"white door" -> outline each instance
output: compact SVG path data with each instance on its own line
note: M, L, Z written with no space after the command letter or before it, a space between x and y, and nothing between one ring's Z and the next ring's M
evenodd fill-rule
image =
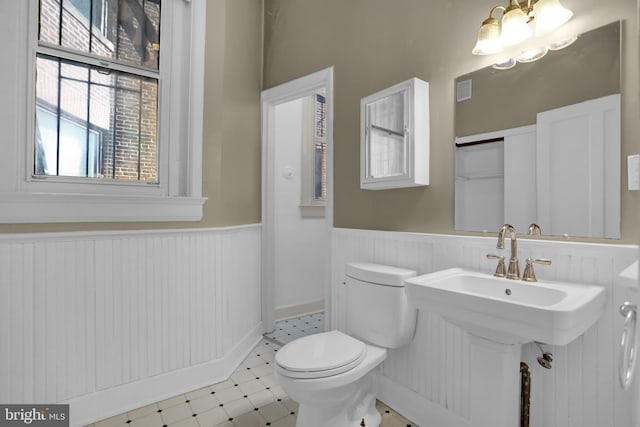
M538 220L544 234L594 237L620 238L620 209L610 210L607 206L620 206L620 94L609 96L540 113L537 116L537 186Z

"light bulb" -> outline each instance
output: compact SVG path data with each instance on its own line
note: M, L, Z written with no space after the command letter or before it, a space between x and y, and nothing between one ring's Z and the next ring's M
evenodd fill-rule
M533 8L535 19L535 36L541 36L547 34L561 26L571 19L573 12L563 7L558 0L540 0L535 3Z
M484 55L493 54L502 51L503 47L500 37L500 32L497 18L489 18L483 22L478 34L477 42L472 51L472 54L479 55Z

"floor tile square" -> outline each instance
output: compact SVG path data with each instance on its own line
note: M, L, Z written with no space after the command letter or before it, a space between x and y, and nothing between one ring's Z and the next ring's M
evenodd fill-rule
M261 427L266 425L266 421L258 414L254 412L245 413L233 419L233 425L236 427Z
M264 360L265 363L273 364L275 360L275 357L276 351L274 351L270 353L264 353L259 356Z
M233 384L238 384L249 381L255 378L254 374L249 370L243 369L239 369L241 370L237 370L232 374L230 379L235 383Z
M259 356L249 356L243 363L243 365L249 368L264 364L264 360Z
M273 423L271 423L271 427L295 427L296 421L296 417L294 416L289 416L282 419L278 420Z
M201 413L197 413L196 419L201 427L211 427L216 426L227 421L229 417L223 407L218 407Z
M259 392L265 390L266 386L258 379L254 379L254 380L242 383L238 386L244 395L248 395Z
M132 422L125 425L133 427L156 427L161 426L164 424L160 414L156 412L157 413L150 414L136 419L131 421Z
M261 382L263 383L265 387L272 387L277 386L279 385L279 381L276 376L272 373L264 375L260 375L259 377Z
M223 407L229 416L229 417L234 418L248 412L253 411L254 407L248 399L240 399L242 400L237 400L224 405Z
M199 414L210 410L219 407L219 402L215 395L208 394L197 398L193 400L190 400L189 404L193 413Z
M276 396L269 390L263 390L263 391L249 395L248 397L249 401L253 404L253 406L259 408L273 402L277 400Z
M251 368L251 372L257 377L261 378L268 375L273 376L274 372L274 369L272 364L267 365L267 364L262 363L264 364Z
M182 395L178 395L178 396L158 402L158 404L159 408L164 410L177 405L184 404L187 399L186 396Z
M281 402L273 402L263 407L259 408L259 414L263 417L269 422L274 422L289 415L291 411L286 408Z
M216 392L215 396L217 400L221 403L225 405L233 401L243 398L243 394L238 387L230 387L232 388L223 389L222 391Z
M161 413L160 413L165 424L172 424L179 421L192 417L193 413L190 406L186 403L183 402L183 404L175 406L170 407L166 409L163 409Z
M270 388L270 391L278 398L279 398L283 399L288 397L281 386L280 385L276 385L276 386Z
M200 427L196 417L192 417L177 422L170 425L167 426L169 427Z
M194 400L200 397L207 395L209 395L211 390L210 391L209 387L205 387L186 393L185 394L186 400Z
M208 388L212 391L217 392L230 388L234 387L234 382L230 380L226 380L212 385Z
M157 413L159 407L155 402L154 404L149 405L127 412L129 420L135 420L151 414Z
M297 414L298 410L299 404L291 399L287 398L286 399L282 399L282 403L289 411L296 412Z

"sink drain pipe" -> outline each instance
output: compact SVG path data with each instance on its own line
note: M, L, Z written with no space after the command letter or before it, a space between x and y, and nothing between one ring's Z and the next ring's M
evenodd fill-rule
M520 405L520 427L529 427L530 413L530 398L531 378L531 374L529 368L527 364L521 361L520 366L520 378L521 382Z

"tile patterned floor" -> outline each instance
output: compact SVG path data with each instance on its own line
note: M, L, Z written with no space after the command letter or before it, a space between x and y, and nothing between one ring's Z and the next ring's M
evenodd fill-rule
M277 321L273 332L265 335L266 338L283 345L295 339L300 337L317 333L324 331L324 312L319 312L298 317Z
M287 397L282 388L277 384L273 369L275 354L281 346L268 339L263 339L251 352L228 380L156 403L95 423L89 427L256 427L261 426L284 427L295 427L298 404ZM418 427L382 403L378 402L377 406L382 416L382 427ZM300 327L307 324L305 319L302 323L292 322L286 326L294 332L286 332L279 337L285 340L290 340ZM312 327L304 330L316 330L311 322ZM314 320L319 323L324 320Z

